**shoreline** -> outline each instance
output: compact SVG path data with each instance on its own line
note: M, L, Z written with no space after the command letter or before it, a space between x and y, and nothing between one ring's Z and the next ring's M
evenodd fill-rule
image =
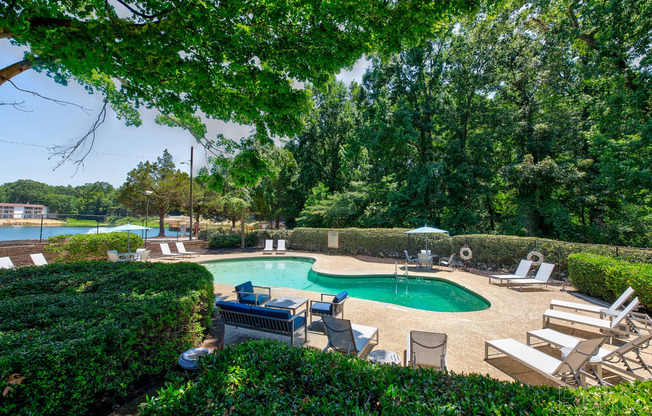
M2 218L0 221L0 226L11 225L37 226L41 225L41 218L31 218L27 219L23 218ZM59 220L47 219L43 219L43 225L52 226L66 226L67 224L63 221Z

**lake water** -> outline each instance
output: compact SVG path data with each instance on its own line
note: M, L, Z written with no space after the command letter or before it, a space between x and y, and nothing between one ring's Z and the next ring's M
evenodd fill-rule
M7 226L0 226L0 241L22 240L33 239L39 240L41 230L41 226L9 225ZM43 226L42 240L46 240L50 237L58 235L73 234L85 234L91 229L96 230L97 227L81 227L59 226L51 226L49 227ZM154 237L158 236L158 228L155 228L148 232L148 237ZM166 227L165 231L167 236L175 237L179 233L175 231L169 231ZM139 231L137 232L130 232L144 238L144 232Z

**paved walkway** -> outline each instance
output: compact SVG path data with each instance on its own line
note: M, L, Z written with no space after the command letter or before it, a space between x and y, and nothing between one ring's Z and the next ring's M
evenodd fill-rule
M503 380L517 380L530 384L550 384L544 378L507 358L484 359L484 340L512 337L525 343L527 330L542 328L542 314L547 309L551 299L558 299L581 302L582 300L563 290L561 286L538 286L526 288L522 292L488 283L488 278L475 274L444 268L421 271L410 265L410 276L437 277L453 281L481 295L491 303L491 308L482 311L457 313L432 312L351 297L345 304L345 317L354 323L379 328L379 343L374 349L383 349L396 352L403 357L407 334L413 329L448 333L448 364L451 371L458 373L477 373ZM394 274L395 264L363 262L351 257L289 251L284 255L266 255L265 257L310 257L315 259L314 270L320 272L354 275ZM226 326L225 345L232 344L247 339L269 338L270 334L254 331L250 331ZM272 291L272 297L285 295L319 299L320 293L275 287ZM199 262L231 258L263 257L261 252L214 255L204 255L191 261ZM326 336L309 332L306 346L321 349L327 345ZM233 286L215 283L215 294L220 297L234 299ZM564 332L579 334L573 327L560 327ZM399 263L400 273L404 266ZM287 341L287 337L278 338Z

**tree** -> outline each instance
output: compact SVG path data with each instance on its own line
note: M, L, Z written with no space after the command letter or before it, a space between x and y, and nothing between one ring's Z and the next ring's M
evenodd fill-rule
M118 1L38 2L18 0L0 2L0 38L10 38L13 44L28 48L24 59L0 70L0 85L30 68L45 72L61 85L73 79L93 90L104 93L116 112L130 124L140 124L137 108L143 105L160 109L169 122L187 127L200 137L204 132L193 117L198 111L212 118L255 125L261 133L283 134L297 131L300 125L298 114L309 107L308 94L294 87L295 81L323 84L328 76L374 50L395 51L429 33L441 19L473 10L480 2L476 0L451 0L445 1L411 0L325 1L321 2L249 0L185 2Z
M118 201L127 207L145 215L147 199L144 191L150 191L154 193L149 198L149 209L159 214L159 237L165 236L164 217L170 210L183 208L189 199L189 175L176 169L169 152L165 149L162 156L153 163L149 162L141 163L134 169L128 173L127 179L118 192Z
M97 182L93 183L89 183L75 188L78 199L78 206L79 212L83 214L104 215L108 215L115 206L116 204L116 191L112 185L106 182Z

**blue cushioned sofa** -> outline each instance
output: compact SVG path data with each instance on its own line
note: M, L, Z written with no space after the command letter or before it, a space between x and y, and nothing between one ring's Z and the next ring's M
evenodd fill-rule
M304 333L304 340L307 339L307 310L305 309L292 316L289 310L277 309L227 301L220 301L215 304L219 309L225 325L229 325L271 333L289 336L291 345L294 345L295 334L303 329Z

